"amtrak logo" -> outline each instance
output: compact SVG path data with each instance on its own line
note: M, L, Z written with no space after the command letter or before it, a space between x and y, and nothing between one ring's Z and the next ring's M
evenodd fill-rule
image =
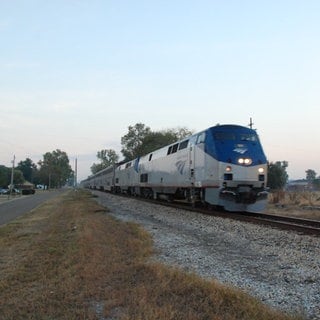
M183 174L184 166L185 168L186 161L177 161L175 164L178 170L181 175Z
M242 148L238 147L234 149L233 150L233 151L238 153L242 154L246 153L248 149L246 148Z

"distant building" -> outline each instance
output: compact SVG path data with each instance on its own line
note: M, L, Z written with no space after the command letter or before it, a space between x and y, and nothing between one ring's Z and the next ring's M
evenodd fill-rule
M301 179L299 180L293 180L288 182L286 188L287 191L305 191L313 189L309 182L305 179Z

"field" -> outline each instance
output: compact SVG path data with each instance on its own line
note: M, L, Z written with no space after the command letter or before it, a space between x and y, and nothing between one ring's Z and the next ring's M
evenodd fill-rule
M167 267L158 263L151 263L149 258L153 253L153 246L151 236L136 224L120 222L106 214L106 209L98 205L92 198L90 194L83 191L70 191L62 196L48 202L22 217L0 228L0 309L1 319L124 319L167 319L246 319L254 320L277 319L282 320L296 319L272 310L253 298L239 291L212 281L206 281L193 274L188 274L176 269Z
M269 194L269 203L266 212L271 213L282 215L297 217L316 220L320 220L320 192L305 191L295 192L289 192L280 191Z

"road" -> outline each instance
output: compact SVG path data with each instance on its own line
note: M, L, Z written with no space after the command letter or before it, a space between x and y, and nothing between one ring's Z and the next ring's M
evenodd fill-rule
M68 189L57 189L59 190L41 191L36 192L34 195L29 195L17 197L12 197L9 201L7 196L1 196L0 203L0 225L5 224L26 213L30 211L44 202L57 196L62 193Z

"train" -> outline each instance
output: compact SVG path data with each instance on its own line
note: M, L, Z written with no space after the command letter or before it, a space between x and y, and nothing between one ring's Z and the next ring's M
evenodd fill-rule
M231 212L261 212L266 208L268 194L267 183L267 159L264 152L257 131L251 128L233 124L223 124L214 126L130 161L122 162L106 168L90 176L85 180L81 182L81 186L88 188L155 199L161 199L169 201L182 201L195 205L199 203L209 206L218 207Z

